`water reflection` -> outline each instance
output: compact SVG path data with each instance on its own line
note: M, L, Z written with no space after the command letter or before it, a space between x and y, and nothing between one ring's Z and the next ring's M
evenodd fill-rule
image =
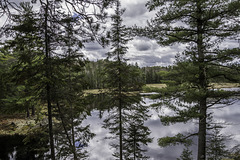
M87 115L88 115L89 111L85 109L82 104L76 105L62 106L61 104L57 104L58 114L57 118L58 122L55 126L56 154L56 158L59 159L72 159L76 160L81 159L85 159L88 157L88 153L86 149L88 145L90 139L92 139L95 134L91 132L89 123L88 125L82 125L83 120L86 119Z
M150 116L149 114L148 116L148 111L147 107L143 106L140 102L140 98L138 102L135 101L134 104L129 104L122 109L122 130L123 155L123 159L135 160L136 159L146 159L150 158L146 155L147 150L146 147L148 143L152 142L152 138L149 137L151 133L149 129L144 123ZM103 128L107 128L110 132L111 133L111 137L107 137L113 139L110 144L115 150L113 154L114 157L119 157L119 141L118 137L119 133L119 120L118 109L114 107L108 112L108 114L104 120L103 127Z
M3 160L9 160L7 159L16 160L31 160L40 159L38 160L44 159L45 155L45 154L48 150L48 146L47 145L48 141L48 137L47 137L43 134L40 131L40 135L39 133L33 135L33 134L28 135L27 137L22 135L13 135L15 136L9 135L1 135L0 138L0 145L1 143L0 152L0 159Z
M151 116L144 120L144 126L147 126L151 132L147 137L153 138L152 143L148 143L148 145L142 148L147 150L143 155L150 157L149 160L167 160L179 158L185 146L172 146L163 148L159 147L157 143L157 139L161 137L174 135L178 133L190 132L194 132L198 131L198 126L196 121L192 121L186 124L181 123L168 126L163 126L158 115L162 112L149 107L149 105L154 103L157 101L147 98L143 98L144 104L142 104L143 108L149 108L144 113ZM118 142L111 139L105 139L105 137L113 136L115 134L110 134L111 130L108 128L102 128L102 124L104 124L104 119L108 118L111 113L111 109L109 113L106 107L102 112L102 119L99 118L99 112L97 109L93 110L91 115L83 122L86 124L91 124L90 128L96 135L89 143L88 151L90 152L89 160L111 160L115 158L111 154L116 150L108 145L110 144ZM239 108L240 104L240 100L238 102L232 105L220 109L214 110L213 117L215 122L228 122L228 124L234 124L232 125L226 125L221 131L222 134L227 135L231 134L235 136L232 140L227 142L227 146L230 148L240 143L240 137L239 122L240 112ZM196 159L197 143L197 136L193 140L193 144L190 148L193 152L193 158Z
M83 113L82 108L76 108L72 112L65 108L60 108L62 113L64 113L64 117L56 117L59 122L56 126L57 130L55 130L56 148L58 159L74 159L73 145L75 148L77 157L80 159L99 160L110 160L115 159L113 152L117 155L119 142L118 136L116 131L118 126L116 118L117 120L116 108L112 107L109 102L109 98L105 95L89 97L91 102ZM149 107L149 105L155 103L155 101L148 98L140 98L137 102L131 103L125 108L123 110L123 131L124 159L137 159L162 160L169 160L178 158L183 150L184 146L174 146L163 148L159 147L156 140L161 137L174 135L178 133L191 132L197 131L198 127L196 122L192 121L186 124L177 124L169 126L163 126L158 115L162 112ZM17 159L43 159L47 159L48 145L48 136L43 134L44 135L31 135L28 139L22 140L27 137L20 136L8 137L4 136L0 137L0 159L7 160L11 156ZM233 140L227 141L226 145L230 148L240 144L240 129L239 125L240 119L240 100L236 103L226 107L212 110L214 122L227 123L221 131L222 135L233 135ZM196 160L197 138L192 141L194 142L190 149L193 150L193 156ZM36 130L35 134L41 133ZM113 139L105 138L107 137L113 137ZM35 137L39 137L39 139L34 139Z

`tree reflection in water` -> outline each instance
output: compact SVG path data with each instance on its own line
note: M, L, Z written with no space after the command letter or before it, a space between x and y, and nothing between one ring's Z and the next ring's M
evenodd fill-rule
M58 112L59 114L57 118L59 121L59 123L57 123L55 139L56 139L56 157L59 159L68 159L70 158L75 160L82 159L86 159L88 156L87 148L89 141L93 138L95 134L90 131L90 125L82 125L83 120L87 117L90 113L86 107L85 108L86 104L79 104L79 106L74 106L66 107L62 106L59 104L57 104Z
M122 142L123 146L122 150L123 154L123 159L135 160L136 159L148 159L149 157L144 154L148 151L145 149L148 144L148 143L152 142L152 138L149 138L151 132L150 131L148 127L144 125L144 123L150 116L149 114L148 116L148 111L147 107L142 105L141 102L141 97L139 96L137 96L132 97L128 97L128 102L131 102L129 103L125 103L125 105L123 105L122 112L122 123L122 133L120 133L119 126L120 120L119 116L118 107L115 106L111 108L106 119L104 121L103 127L109 129L109 130L112 135L111 137L106 137L112 139L111 145L114 149L115 147L115 151L112 155L117 158L119 157L119 145L120 141L119 138L119 134L122 134Z

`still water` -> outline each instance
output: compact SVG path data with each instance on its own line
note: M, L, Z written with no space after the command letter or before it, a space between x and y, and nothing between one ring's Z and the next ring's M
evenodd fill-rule
M145 118L140 116L138 123L137 130L142 129L146 134L139 141L139 148L141 148L143 157L148 157L149 160L174 160L179 157L183 149L183 146L159 147L157 143L158 138L166 136L172 136L178 133L191 132L197 132L197 121L191 121L186 124L180 123L168 126L163 126L158 115L165 113L171 114L171 110L161 110L149 107L149 106L157 101L144 97L142 97L141 105L144 107L140 110L134 110L124 113L129 116L130 122L131 116L135 116L138 114L147 116ZM76 149L83 149L87 151L88 155L86 159L93 160L112 160L116 158L112 154L116 151L115 147L118 142L116 135L112 132L111 126L106 127L106 120L115 113L110 108L106 109L101 103L97 102L92 104L90 114L81 122L81 126L89 126L90 131L96 135L91 137L88 143ZM214 122L223 124L224 127L221 131L221 133L228 136L232 136L231 140L226 141L227 146L230 147L240 144L240 105L240 101L226 107L215 106L218 107L209 111L213 113ZM13 159L47 159L45 158L33 158L43 154L28 152L30 147L35 143L30 141L30 145L26 146L22 141L24 137L9 137L0 137L1 146L0 147L0 160ZM194 142L190 149L192 150L194 159L196 159L197 139L193 139ZM128 129L125 134L130 136L131 126L128 125ZM76 145L80 146L77 140L75 144ZM141 142L146 138L146 142ZM133 121L134 125L138 122ZM107 137L114 137L111 139L105 137ZM126 141L131 139L125 139ZM71 157L66 159L72 159Z
M153 138L153 141L146 146L146 155L150 157L149 160L176 160L181 154L184 146L174 146L166 147L162 148L158 146L157 141L158 138L166 136L172 136L178 133L189 132L196 132L198 128L198 124L194 121L186 124L180 123L168 126L163 126L160 120L159 115L164 111L160 111L155 109L150 109L148 113L151 117L143 123L150 129L151 133L149 137ZM95 132L96 136L90 141L88 149L89 155L90 160L111 160L115 158L111 155L114 150L110 145L111 141L104 138L109 135L109 130L102 128L103 120L108 114L107 112L104 113L102 119L99 118L99 110L94 110L91 114L84 122L86 124L91 124L91 130ZM227 146L232 147L236 145L240 144L240 100L232 105L225 107L220 107L213 110L208 110L213 113L213 118L216 123L222 124L224 128L221 131L221 133L228 136L231 135L232 139L226 142ZM146 107L156 102L157 101L147 98L143 98ZM193 156L195 160L196 158L197 141L195 138L195 142L191 148L193 151ZM172 111L166 110L164 112L170 112Z

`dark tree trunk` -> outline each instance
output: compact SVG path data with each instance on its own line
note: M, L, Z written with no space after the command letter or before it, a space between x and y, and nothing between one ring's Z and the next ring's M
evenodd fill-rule
M51 97L51 88L49 82L47 82L46 86L47 102L48 114L49 132L49 136L51 152L51 159L54 160L55 160L54 140L53 135L52 115ZM50 77L50 54L49 43L48 26L48 16L49 4L48 0L46 1L45 12L45 31L45 48L46 66L46 77L49 81Z
M29 106L27 106L26 110L27 116L28 119L30 116L29 110Z
M71 138L68 133L68 131L66 127L67 126L64 122L64 119L63 114L60 107L59 103L57 101L57 106L58 110L61 120L62 125L64 129L64 131L67 137L67 139L69 143L71 149L74 156L74 160L78 160L76 151L75 142L74 133L75 135L74 131L73 120L73 118L71 118L71 123L72 127L71 125L72 135L70 136L72 136L72 140L71 142Z
M73 109L72 104L71 107L71 124L72 138L72 148L74 156L74 160L78 160L76 149L75 142L75 133L74 124Z
M134 125L134 143L133 141L134 145L134 149L133 147L134 151L134 160L136 160L136 129Z
M199 123L198 142L198 160L205 160L206 158L206 125L207 113L206 94L205 96L207 89L206 72L206 68L204 60L205 59L204 50L203 36L204 30L202 16L202 5L200 1L197 1L197 47L199 73L199 88L200 92L203 92L201 96L200 98L199 96L199 112L200 114L199 119Z
M32 116L35 116L35 108L36 107L32 106Z
M206 122L207 124L206 119L207 115L206 108L206 98L205 100L203 99L200 103L200 114L201 116L199 118L199 124L198 141L198 160L205 160L206 158Z
M119 145L120 153L120 160L123 160L123 155L122 151L123 153L122 139L122 108L120 104L119 109L119 135L120 147ZM121 99L119 103L121 104Z
M51 159L54 160L55 160L55 156L54 143L53 132L52 117L52 109L51 105L50 92L50 87L51 86L47 85L47 95L48 111L48 115L49 131L50 144L51 152Z

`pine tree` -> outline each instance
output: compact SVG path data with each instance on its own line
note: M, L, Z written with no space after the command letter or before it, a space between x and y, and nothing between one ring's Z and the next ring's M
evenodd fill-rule
M185 147L180 157L180 159L178 157L177 160L192 160L193 160L192 155L192 151L189 150L189 146L185 146L186 148Z
M175 137L164 139L160 139L161 145L163 141L168 143L173 142L183 143L192 135L198 135L198 160L206 160L206 135L207 127L208 109L214 105L220 103L220 104L227 103L226 99L234 94L234 92L219 90L213 90L210 83L213 79L218 78L226 79L235 82L239 82L239 69L239 64L235 62L239 57L239 49L220 48L221 43L228 38L232 38L239 34L239 23L238 19L240 10L240 5L239 1L218 0L176 1L166 1L160 0L156 1L150 0L146 5L150 11L157 10L156 17L150 21L145 29L139 29L139 34L144 35L152 39L156 39L159 44L165 46L179 43L188 45L182 55L177 57L174 70L170 76L172 77L168 87L161 92L161 97L165 99L162 104L166 104L169 108L175 112L175 116L162 116L161 121L166 124L181 122L188 122L193 119L198 120L199 126L199 130L197 134L194 133L186 136L179 134Z

